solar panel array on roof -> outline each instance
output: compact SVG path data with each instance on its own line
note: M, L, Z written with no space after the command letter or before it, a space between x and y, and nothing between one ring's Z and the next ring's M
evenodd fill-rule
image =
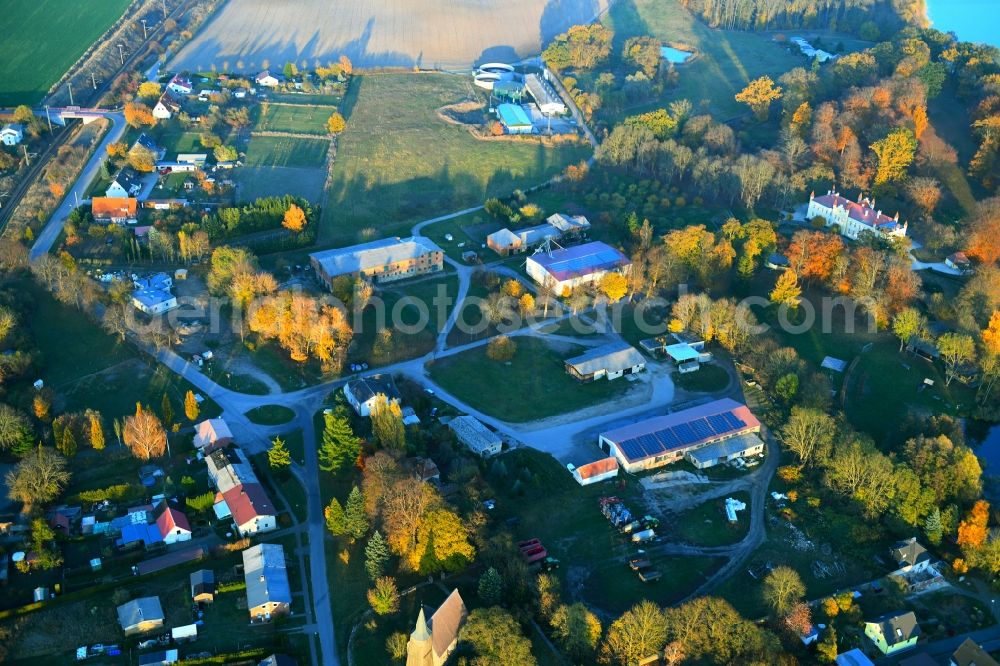
M748 424L730 411L722 413L694 419L688 422L665 428L618 442L616 446L628 459L633 461L658 455L680 448L686 447L722 436L732 434Z

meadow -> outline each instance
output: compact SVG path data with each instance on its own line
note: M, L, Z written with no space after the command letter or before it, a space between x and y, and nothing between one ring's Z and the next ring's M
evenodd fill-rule
M254 107L254 111L257 115L255 129L259 131L272 131L322 135L327 135L326 122L335 108L328 106L320 106L312 105L263 103Z
M252 136L246 151L246 164L251 167L276 167L313 168L322 167L329 145L329 141L325 139L308 139L284 137L260 136Z
M332 184L320 234L320 243L358 241L360 230L371 229L379 236L405 232L405 227L422 219L480 204L486 197L509 194L513 189L535 185L560 172L567 164L583 160L591 153L588 145L571 143L548 147L532 142L484 141L476 139L464 128L446 123L437 118L436 109L468 98L472 93L470 80L464 76L436 74L372 74L355 78L343 105L348 127L338 139L337 157L332 168Z
M72 0L6 0L3 4L3 38L0 42L0 107L37 103L47 91L90 46L122 15L131 0L103 0L99 2L76 2Z

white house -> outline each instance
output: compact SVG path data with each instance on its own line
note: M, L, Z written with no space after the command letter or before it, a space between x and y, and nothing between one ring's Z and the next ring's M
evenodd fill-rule
M7 123L0 131L0 143L9 146L13 146L19 144L23 139L24 126L19 123Z
M190 79L179 74L176 74L166 86L168 91L181 95L190 95L194 89Z
M171 507L167 507L164 501L164 507L156 520L156 525L164 543L168 545L179 542L187 541L192 538L192 532L187 518L185 514Z
M142 189L142 182L137 172L127 166L118 172L107 188L105 193L106 197L113 198L126 198L133 197L139 193Z
M226 446L233 442L233 435L227 423L221 418L208 419L199 423L195 426L195 432L193 443L196 449L203 450Z
M168 92L163 93L151 112L155 119L169 119L175 114L180 112L181 108L180 103Z
M366 417L370 415L379 395L384 395L389 402L400 402L401 396L390 375L378 374L350 381L343 387L343 392L348 402L359 416Z
M860 194L857 201L853 201L831 189L827 194L818 197L811 193L806 216L809 220L818 217L825 219L827 226L837 225L842 236L856 240L861 232L868 231L881 238L898 237L905 237L907 233L907 223L900 224L898 211L893 218L883 214L881 210L875 209L875 201Z
M542 114L548 116L565 114L567 110L566 105L558 94L553 88L549 82L543 79L538 74L528 74L525 78L525 86L530 95L534 99Z
M549 252L539 252L527 258L526 267L528 275L539 284L547 286L559 295L566 294L578 286L598 281L611 271L627 274L631 267L631 262L622 252L602 242L596 241Z
M255 81L259 86L266 87L275 87L279 85L280 81L267 70L264 70L255 77Z
M891 555L898 567L897 573L907 573L924 571L930 567L933 558L923 545L919 543L915 536L909 539L897 542L891 550Z
M178 307L177 298L169 292L156 289L144 289L134 291L132 295L132 305L147 315L155 315L163 313Z
M247 483L234 486L222 494L222 499L241 536L246 536L276 530L276 510L266 492L259 483Z

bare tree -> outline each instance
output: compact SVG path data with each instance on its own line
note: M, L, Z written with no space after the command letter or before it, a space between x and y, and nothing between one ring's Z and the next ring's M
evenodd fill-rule
M23 502L27 507L35 503L42 503L54 500L65 487L71 477L65 458L53 449L40 446L25 456L17 466L6 474L5 481L8 488L8 496L13 500Z
M161 456L166 451L167 435L160 421L151 410L144 410L141 404L136 403L136 414L126 417L123 429L123 438L125 443L136 457L143 460Z

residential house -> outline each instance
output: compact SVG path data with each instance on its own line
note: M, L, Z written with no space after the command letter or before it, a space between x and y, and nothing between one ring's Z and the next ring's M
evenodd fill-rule
M109 198L125 198L134 197L141 192L143 186L142 181L138 173L130 167L123 167L115 176L112 181L106 189L105 196Z
M91 201L91 210L94 221L102 223L131 224L136 223L138 203L136 199L131 197L122 198L100 197L94 196Z
M289 614L292 600L283 547L279 544L260 543L242 552L246 585L247 605L251 622L267 622L276 616Z
M526 266L527 273L536 283L549 287L558 295L567 294L577 287L592 282L598 281L610 272L628 273L632 264L622 252L602 242L596 241L554 251L534 254L527 259Z
M474 453L484 458L501 453L502 447L502 440L500 436L483 425L476 417L469 415L454 417L448 422L448 426L455 434L458 441L467 447Z
M165 91L158 100L152 111L153 117L162 120L169 119L175 114L179 113L182 108L181 103L175 98L171 92Z
M248 536L271 531L277 528L276 510L263 487L258 483L246 483L234 487L222 493L222 499L241 536Z
M856 240L862 232L867 231L881 238L905 237L907 233L907 223L900 224L898 211L893 218L883 214L881 210L875 209L875 201L860 194L857 201L853 201L833 190L829 190L827 194L818 197L811 193L806 215L808 219L823 218L828 226L838 225L840 235Z
M135 308L150 316L157 315L178 307L178 303L176 297L169 291L169 287L164 288L152 286L137 287L132 294L132 303Z
M334 279L341 276L378 282L389 282L443 270L444 251L429 239L421 237L405 238L388 238L348 247L332 249L310 254L310 261L318 276L330 288Z
M14 146L18 144L23 140L24 134L24 126L19 123L7 123L0 130L0 143L7 146Z
M255 77L255 83L260 86L265 87L277 87L280 83L280 79L271 74L268 70L264 70Z
M873 662L858 648L854 648L837 655L835 663L839 666L875 666Z
M401 396L391 376L387 374L377 374L347 382L344 386L343 393L348 402L359 416L369 417L379 395L386 397L387 401L397 403L401 402Z
M573 467L571 473L575 480L582 486L594 484L617 476L619 468L618 460L614 456L605 458L577 467Z
M168 506L165 500L161 506L155 523L163 542L167 545L190 540L193 536L188 519L184 513L174 508Z
M191 79L181 74L176 74L165 87L171 92L183 96L192 94L194 88Z
M158 145L152 137L145 133L141 133L130 149L130 151L135 149L137 147L141 147L149 151L154 155L154 159L157 160L163 159L166 153L166 150Z
M117 607L119 623L127 636L143 633L163 627L164 617L158 596L137 598Z
M964 252L959 251L947 256L944 262L947 267L966 273L971 269L971 263L967 256Z
M221 418L208 419L196 424L193 444L195 448L206 452L210 452L215 449L227 446L233 442L233 435L225 420Z
M603 378L610 380L631 374L641 372L645 367L645 361L640 352L626 342L621 341L595 347L582 354L565 360L565 367L568 374L583 382L588 382Z
M979 645L970 638L966 638L950 657L949 666L1000 666L1000 663L992 657Z
M412 458L412 467L413 475L418 479L425 482L431 481L440 482L440 472L436 463L431 458L418 457Z
M746 406L731 399L725 398L702 405L655 417L599 434L599 445L606 453L617 458L621 466L628 472L636 472L677 462L688 453L700 448L743 435L756 434L762 425ZM753 440L741 440L741 447L752 447L758 453L763 450L763 443L755 436ZM720 461L716 457L701 460L702 466L707 467ZM721 457L721 452L709 448L709 454Z
M464 625L468 614L465 604L456 588L428 620L423 605L419 610L415 628L408 641L406 666L443 666L458 644L460 630Z
M890 553L898 568L896 573L902 573L917 572L925 570L931 565L932 558L924 546L917 541L916 536L909 539L897 542L892 548Z
M205 569L201 569L190 574L190 588L192 600L197 603L210 603L214 601L216 586L214 578L214 571Z
M133 281L134 288L138 290L149 289L153 289L166 291L171 289L173 285L173 279L167 272L159 272L154 274L134 278Z
M205 459L208 476L219 492L224 493L232 488L242 484L258 483L258 479L249 461L243 451L238 447L234 447L218 448L207 455Z
M884 655L891 655L910 648L918 642L921 633L915 615L912 611L886 614L874 620L865 622L864 633Z

